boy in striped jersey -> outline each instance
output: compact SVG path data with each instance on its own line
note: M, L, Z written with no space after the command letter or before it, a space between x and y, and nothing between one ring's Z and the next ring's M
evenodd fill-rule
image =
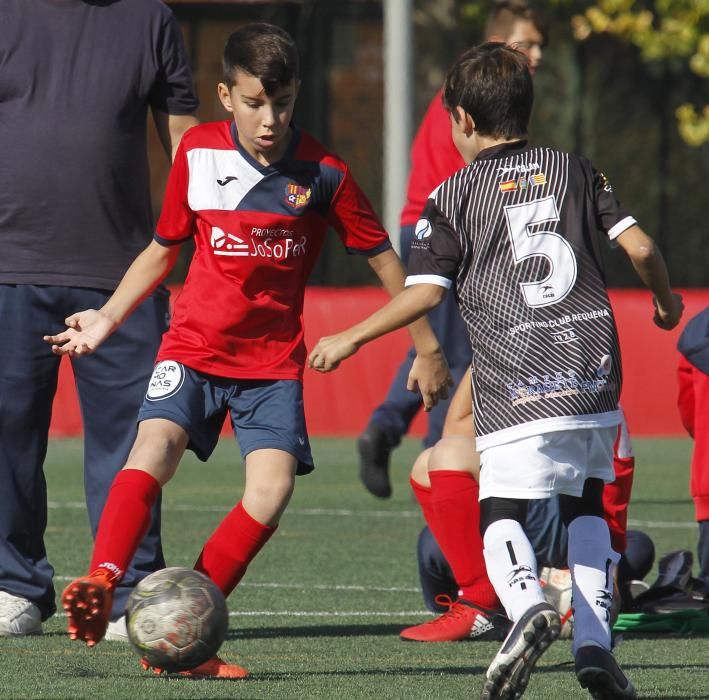
M310 354L310 366L327 372L367 342L405 324L439 303L453 285L471 337L476 447L481 454L480 499L485 562L491 582L513 625L487 671L482 700L520 698L536 661L559 634L559 615L545 600L537 575L534 553L523 528L528 500L558 495L569 538L568 561L571 570L575 616L573 651L577 680L596 698L636 698L636 693L611 654L612 576L617 560L603 514L603 484L613 480L613 442L620 416L617 407L621 384L620 354L615 324L607 294L597 234L599 230L625 250L641 280L654 292L654 322L663 330L674 328L682 315L682 299L672 292L662 254L617 200L607 179L583 158L549 148L528 146L526 139L533 98L532 81L524 55L499 43L487 43L463 53L446 77L443 99L451 117L452 136L467 165L438 187L430 197L413 239L406 291L363 322L335 336L323 339Z

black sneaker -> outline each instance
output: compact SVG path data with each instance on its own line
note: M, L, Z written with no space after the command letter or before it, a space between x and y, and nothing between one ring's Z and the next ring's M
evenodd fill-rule
M580 685L587 690L595 700L634 700L638 697L631 682L623 673L611 652L596 645L582 646L575 655L575 672Z
M548 647L560 636L560 621L558 612L550 603L543 602L535 605L524 613L520 619L514 624L498 652L486 672L486 680L481 696L481 700L516 700L522 697L535 664Z
M389 465L391 449L385 434L376 424L370 423L357 440L357 447L360 459L360 479L368 491L373 495L380 498L390 498L392 491L389 476Z

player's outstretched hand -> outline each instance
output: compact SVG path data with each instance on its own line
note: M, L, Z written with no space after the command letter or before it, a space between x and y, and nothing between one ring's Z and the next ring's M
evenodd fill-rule
M343 332L333 336L328 336L321 338L309 355L308 362L310 368L320 372L329 372L337 368L341 361L354 354L357 350L358 346L348 338L347 333Z
M56 335L47 335L43 337L44 341L51 345L52 352L57 355L68 355L73 358L93 353L98 347L116 328L116 323L99 310L90 309L73 314L64 320L68 329Z
M447 398L449 389L454 383L443 353L440 350L430 355L417 355L410 371L406 387L410 391L419 391L422 397L424 408L428 412L441 400Z
M666 330L670 330L677 326L682 316L684 309L683 299L680 294L672 293L672 303L670 308L664 308L658 301L656 297L653 297L653 303L655 308L654 319L655 324L662 329Z

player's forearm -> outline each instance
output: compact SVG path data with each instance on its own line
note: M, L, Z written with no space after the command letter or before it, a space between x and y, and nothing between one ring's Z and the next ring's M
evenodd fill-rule
M650 249L644 254L635 258L630 258L636 272L644 284L651 290L658 301L665 308L670 308L672 304L672 289L670 284L669 277L664 259L658 248L653 243Z
M658 301L665 308L673 308L673 295L665 262L661 252L653 240L638 227L633 226L621 235L618 240L619 244L624 248L636 272L645 286L651 290Z
M405 326L416 333L415 341L417 353L421 355L430 355L440 352L440 346L428 323L424 317L426 313L440 303L445 290L434 285L425 285L421 284L405 289L384 306L363 321L348 330L349 339L358 347L392 331ZM417 318L424 322L423 327L418 323Z
M180 246L165 247L153 241L134 261L126 272L119 285L113 294L101 309L102 313L110 319L116 326L120 325L141 302L148 297L165 278L176 262Z
M183 135L186 131L199 123L199 120L193 115L173 115L165 113L157 109L153 109L153 114L154 120L160 141L166 154L171 161L173 161L180 141Z
M370 264L392 299L404 291L405 272L400 260L392 249L370 259ZM440 345L425 316L413 315L408 320L390 330L407 325L418 355L426 356L440 351ZM421 295L420 303L426 306L424 314L439 303L445 294L445 290L441 288L437 290L428 290L427 295ZM397 314L396 321L397 324L403 316ZM413 313L418 313L411 308ZM390 331L386 330L382 334Z

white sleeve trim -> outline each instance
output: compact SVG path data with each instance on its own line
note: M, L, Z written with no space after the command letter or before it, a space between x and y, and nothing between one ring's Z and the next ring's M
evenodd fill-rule
M627 216L619 222L612 227L608 232L608 236L611 241L616 239L619 235L633 225L637 223L635 219L631 216Z
M410 275L406 277L405 284L406 287L412 286L418 284L432 284L443 287L447 289L450 289L452 285L452 280L441 276L429 274L423 274L421 275Z

